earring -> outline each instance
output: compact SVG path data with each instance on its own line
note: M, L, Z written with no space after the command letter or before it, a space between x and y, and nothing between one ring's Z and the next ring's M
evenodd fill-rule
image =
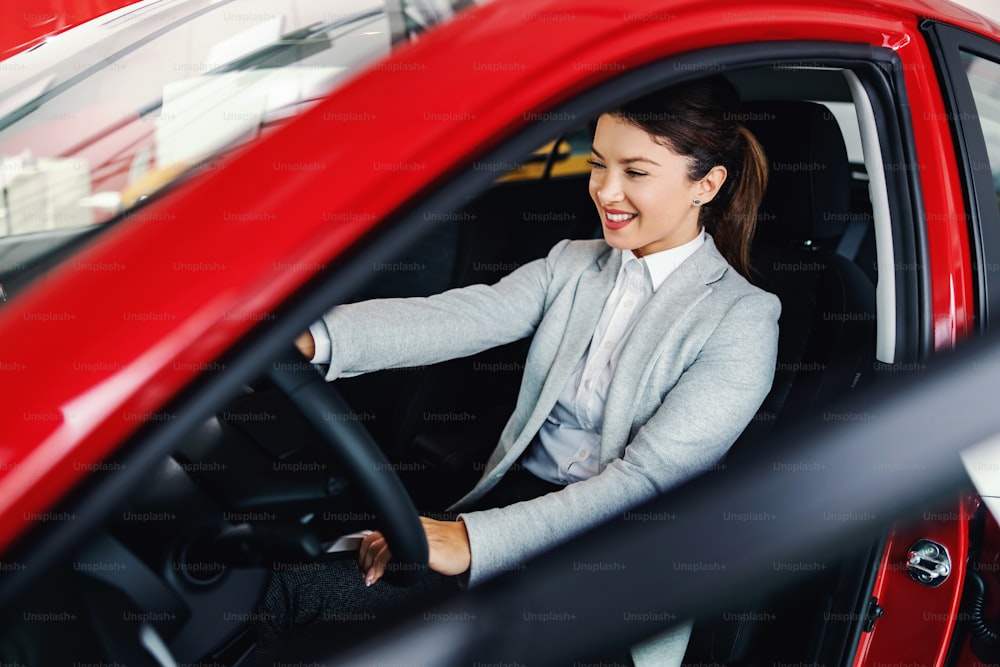
M693 202L694 205L700 205L702 204L702 200L700 199L694 199Z

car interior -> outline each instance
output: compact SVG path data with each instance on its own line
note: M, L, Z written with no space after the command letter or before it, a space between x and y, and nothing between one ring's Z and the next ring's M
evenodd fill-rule
M150 625L178 662L238 663L253 643L246 626L274 563L322 559L325 542L370 525L373 515L310 426L298 415L274 378L264 378L245 389L185 440L139 493L127 499L99 536L8 614L0 635L0 657L7 663L40 664L39 656L119 661L125 664L148 664L148 639L124 640L136 623ZM752 252L757 284L781 298L779 357L773 387L751 424L713 475L759 454L773 430L809 414L822 429L822 409L834 400L877 380L879 362L902 361L902 356L880 358L878 335L886 312L876 293L885 265L878 260L879 198L885 196L868 176L874 147L861 116L859 93L849 70L835 67L776 67L768 65L725 72L744 98L743 121L762 142L772 167ZM334 385L347 404L341 421L363 425L399 477L420 513L439 512L475 483L515 401L529 340L524 340L466 358L422 368L393 369L339 380ZM355 299L424 296L474 283L491 282L547 252L558 240L600 238L600 223L587 189L589 174L579 157L588 156L593 121L567 130L451 214L441 216L427 235L375 269ZM689 663L734 665L835 664L851 651L872 612L868 595L881 549L875 543L796 588L765 599L735 600L732 610L697 621L688 653ZM70 253L67 237L83 244L95 229L0 238L0 281L12 296ZM78 616L74 640L53 645L25 615L58 608Z

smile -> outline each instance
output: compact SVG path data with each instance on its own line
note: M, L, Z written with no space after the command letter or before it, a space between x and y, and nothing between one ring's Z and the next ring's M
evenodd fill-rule
M607 219L611 222L619 223L628 221L638 216L634 213L614 213L606 212Z

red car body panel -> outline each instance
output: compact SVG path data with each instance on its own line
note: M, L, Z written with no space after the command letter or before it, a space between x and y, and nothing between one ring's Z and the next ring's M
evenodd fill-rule
M6 0L4 8L5 19L0 23L0 59L7 58L38 45L48 37L59 33L117 9L139 2L135 0Z
M309 112L255 144L217 162L158 197L0 310L0 381L2 385L0 452L0 549L6 548L75 485L145 422L172 418L162 408L196 376L215 368L217 358L380 221L530 121L532 117L621 72L674 54L721 45L774 40L832 40L893 48L903 61L926 214L935 346L945 349L973 329L972 271L959 166L934 64L919 28L920 17L936 17L998 40L998 27L969 12L941 2L893 0L872 4L845 0L740 2L737 9L700 0L649 0L619 10L600 0L554 0L547 2L499 2L474 9L355 77ZM938 655L942 637L928 636L887 639L885 656L925 640ZM942 609L957 610L955 591Z

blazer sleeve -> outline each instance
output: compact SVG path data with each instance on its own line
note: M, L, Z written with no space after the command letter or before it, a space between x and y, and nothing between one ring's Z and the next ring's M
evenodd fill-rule
M473 555L468 582L472 586L497 573L517 567L524 560L592 526L621 513L717 463L753 417L771 387L775 366L780 305L776 297L762 291L737 299L707 341L693 364L683 373L652 417L636 431L622 458L616 459L597 475L540 497L501 508L460 514L468 530Z
M466 356L532 335L544 313L548 289L560 256L569 242L564 240L554 246L547 256L520 267L493 285L475 285L454 289L428 297L377 299L334 307L310 328L325 330L330 342L330 364L325 379L332 380L384 369L427 365Z

